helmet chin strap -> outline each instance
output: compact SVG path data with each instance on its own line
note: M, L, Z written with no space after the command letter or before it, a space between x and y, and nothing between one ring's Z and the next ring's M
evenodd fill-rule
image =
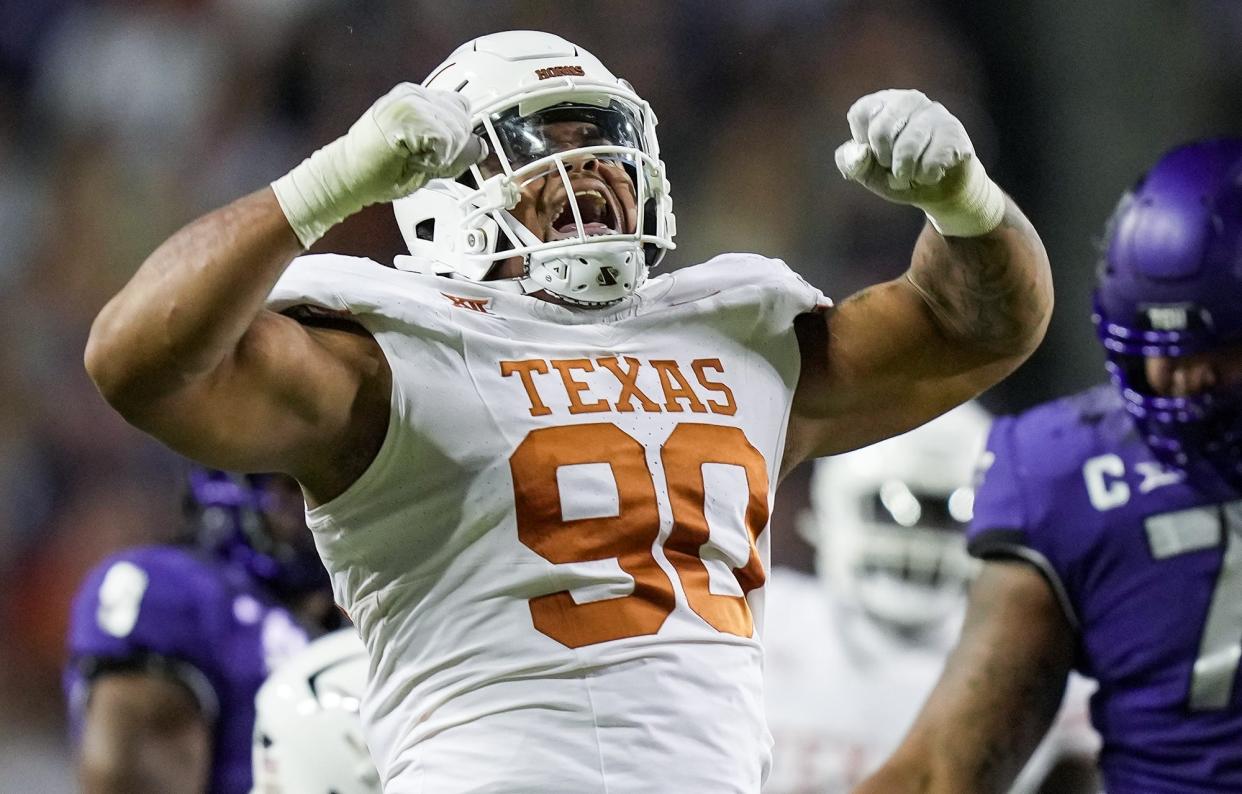
M524 247L537 245L543 242L508 210L502 210L497 213L502 219L501 228L512 237L517 237L515 242ZM523 265L523 275L509 280L516 283L520 287L522 294L530 294L544 290L544 286L536 284L530 274L530 255L522 255Z

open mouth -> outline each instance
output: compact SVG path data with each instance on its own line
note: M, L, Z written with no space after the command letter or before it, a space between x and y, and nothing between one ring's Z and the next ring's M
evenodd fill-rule
M575 189L573 196L576 201L581 218L583 230L588 237L616 234L620 231L619 224L620 213L616 204L616 200L606 188L591 186L582 186ZM572 206L567 195L563 200L559 208L555 208L549 231L549 240L557 240L577 236L578 230L575 220Z

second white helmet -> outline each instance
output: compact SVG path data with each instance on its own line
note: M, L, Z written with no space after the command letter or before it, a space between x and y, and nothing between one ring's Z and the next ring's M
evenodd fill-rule
M498 262L519 256L524 264L519 284L524 292L545 291L568 303L604 307L636 291L666 251L674 248L675 222L664 164L660 158L655 115L627 82L614 76L595 56L556 35L532 31L510 31L483 36L461 46L423 82L425 87L456 91L469 99L476 134L486 142L491 154L457 180L437 179L393 204L398 224L412 256L397 258L397 267L484 280ZM526 190L538 185L543 228L533 229L513 214Z
M973 473L985 446L990 420L987 412L973 402L964 404L916 429L859 450L816 461L811 488L812 510L802 518L800 530L817 545L818 568L833 592L882 621L908 630L939 623L961 607L965 586L979 566L966 552L964 530L973 513Z
M380 780L363 736L359 709L367 675L368 659L365 648L351 627L318 639L273 671L257 693L252 757L254 794L381 794Z

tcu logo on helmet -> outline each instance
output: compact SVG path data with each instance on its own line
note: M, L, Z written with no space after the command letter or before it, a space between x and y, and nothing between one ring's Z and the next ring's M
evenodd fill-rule
M1151 306L1146 308L1146 312L1149 323L1154 330L1185 330L1189 324L1188 306L1184 305L1168 305L1166 306Z

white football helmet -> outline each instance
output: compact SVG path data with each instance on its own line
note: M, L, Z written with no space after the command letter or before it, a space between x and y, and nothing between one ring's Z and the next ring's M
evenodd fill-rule
M811 485L811 511L800 517L799 530L816 544L819 573L836 595L856 605L875 618L905 630L918 630L938 624L961 607L965 587L979 566L966 552L964 530L973 513L973 472L984 449L991 418L973 401L958 407L919 428L864 448L815 462Z
M252 750L253 794L381 794L378 773L363 738L359 710L369 662L364 646L351 627L316 640L273 671L256 695L256 717Z
M483 36L461 46L422 83L426 87L455 91L469 98L475 131L485 142L491 154L456 180L440 179L393 203L397 222L412 256L396 258L397 268L483 280L498 261L521 256L525 273L517 282L525 293L544 290L571 304L606 307L634 292L666 251L674 248L675 222L665 168L659 153L654 112L627 82L614 76L594 55L555 35L533 31L510 31ZM513 215L526 188L543 214L543 238Z

